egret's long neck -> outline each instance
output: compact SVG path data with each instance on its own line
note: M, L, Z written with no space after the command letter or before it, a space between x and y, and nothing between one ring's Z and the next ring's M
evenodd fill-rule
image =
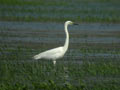
M65 27L66 38L64 46L64 51L66 52L68 48L69 42L69 35L67 27L68 27L68 23L67 25L66 22L64 27Z

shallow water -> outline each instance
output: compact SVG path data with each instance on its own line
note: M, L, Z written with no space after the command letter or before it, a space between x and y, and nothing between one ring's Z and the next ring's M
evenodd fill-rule
M31 23L23 22L0 22L0 40L1 44L8 43L12 45L14 44L15 45L23 43L33 43L31 44L34 48L34 45L39 44L38 46L39 48L37 49L47 50L48 49L47 46L50 46L51 48L55 48L51 45L55 45L56 48L59 44L62 45L63 45L65 40L64 23L45 23L29 22ZM120 43L120 35L119 37L120 31L120 24L108 24L92 23L94 24L79 23L79 25L77 26L70 26L68 27L70 36L70 47L66 55L65 54L65 58L71 57L74 58L79 59L86 55L87 57L91 58L95 57L96 58L104 57L105 58L112 58L116 57L120 58L119 51L117 51L118 53L119 54L107 52L109 53L104 53L104 49L102 54L101 52L95 53L91 53L88 52L84 53L79 50L86 46L80 45L83 44L99 44L103 45L103 47L101 46L103 48L107 47L107 46L104 47L104 45L104 44L111 45L112 48L117 48L113 45L115 44L115 45ZM32 48L34 53L37 50L35 49L31 47L31 50ZM114 50L110 49L113 50L110 52L114 52ZM44 47L45 43L47 45ZM118 48L120 47L118 46L117 46ZM31 55L30 55L31 57L33 56ZM97 47L96 45L94 46ZM77 44L77 48L76 46ZM10 46L9 48L11 48ZM46 49L45 48L46 46Z
M24 42L43 43L54 43L59 42L64 43L65 38L64 29L63 23L34 23L16 22L0 22L0 30L1 34L5 34L4 36L0 36L0 40L3 42L15 42L17 41ZM70 39L70 43L104 43L120 43L120 36L118 36L120 32L120 24L99 24L93 23L95 24L80 24L77 26L71 26L69 27ZM73 36L75 37L72 37Z

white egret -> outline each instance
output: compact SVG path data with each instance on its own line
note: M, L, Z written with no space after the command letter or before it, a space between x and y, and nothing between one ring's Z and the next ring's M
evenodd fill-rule
M58 59L62 57L63 57L67 50L69 45L69 35L67 27L68 29L68 25L78 25L76 24L71 21L66 21L64 25L66 36L66 38L64 46L59 47L52 49L46 51L41 53L34 56L33 58L37 60L40 59L46 59L53 60L54 66L56 63L56 59Z

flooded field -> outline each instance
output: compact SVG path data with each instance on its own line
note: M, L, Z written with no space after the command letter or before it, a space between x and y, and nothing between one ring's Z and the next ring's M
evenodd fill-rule
M14 51L14 47L16 47L20 45L24 47L28 48L28 47L34 51L32 52L40 52L36 50L43 50L43 51L48 49L63 45L65 40L64 23L37 23L31 22L33 23L17 22L0 22L0 41L2 42L1 45L6 43L7 47L11 46L11 50L12 48ZM85 24L79 24L79 26L71 26L69 27L70 39L70 47L67 55L66 56L70 57L72 52L72 57L78 57L83 58L81 57L85 54L84 53L82 49L84 49L88 48L90 51L87 52L88 56L106 56L110 57L117 56L119 57L120 51L119 53L120 46L119 48L120 40L120 35L119 37L120 31L120 25L118 24L87 24L83 23ZM94 53L94 51L92 52L93 49L97 51L98 50L102 51L103 52ZM106 51L103 49L109 49L109 51L106 50ZM117 47L117 51L116 49Z
M51 0L53 1L45 0L0 0L0 90L120 90L120 0L69 0L69 2L66 0ZM33 56L39 53L49 49L64 45L65 39L64 22L68 20L79 23L78 26L68 26L70 37L70 43L69 48L67 52L63 58L57 60L56 66L53 65L52 61L48 60L33 60Z
M7 86L7 84L11 85L8 88L17 84L18 84L18 87L23 88L21 85L25 85L24 89L25 88L39 89L43 87L45 88L49 87L50 88L61 88L59 87L69 88L69 84L72 88L79 88L83 89L92 88L88 90L93 90L93 88L97 88L98 87L102 88L109 87L113 87L118 88L114 90L116 90L119 88L120 80L120 70L119 72L120 66L120 30L120 24L107 24L93 23L91 24L81 23L80 22L78 26L69 26L70 40L70 44L68 52L65 55L62 59L57 60L57 63L55 67L52 63L52 61L46 60L42 60L34 61L32 58L34 55L46 50L57 47L63 45L65 40L64 23L51 23L21 22L9 22L5 21L0 23L0 57L1 71L1 75L2 77L0 78L2 82L1 87ZM10 84L14 79L14 83Z

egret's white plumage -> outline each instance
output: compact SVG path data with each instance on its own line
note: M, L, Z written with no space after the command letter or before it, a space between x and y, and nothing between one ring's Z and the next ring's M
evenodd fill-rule
M44 58L42 59L48 59L53 60L53 63L56 64L56 59L58 59L62 57L63 57L67 50L69 45L69 37L68 28L67 30L68 25L70 25L75 24L71 21L66 21L64 26L65 28L66 38L64 46L59 47L52 49L46 51L34 56L33 58L37 60L40 59Z

